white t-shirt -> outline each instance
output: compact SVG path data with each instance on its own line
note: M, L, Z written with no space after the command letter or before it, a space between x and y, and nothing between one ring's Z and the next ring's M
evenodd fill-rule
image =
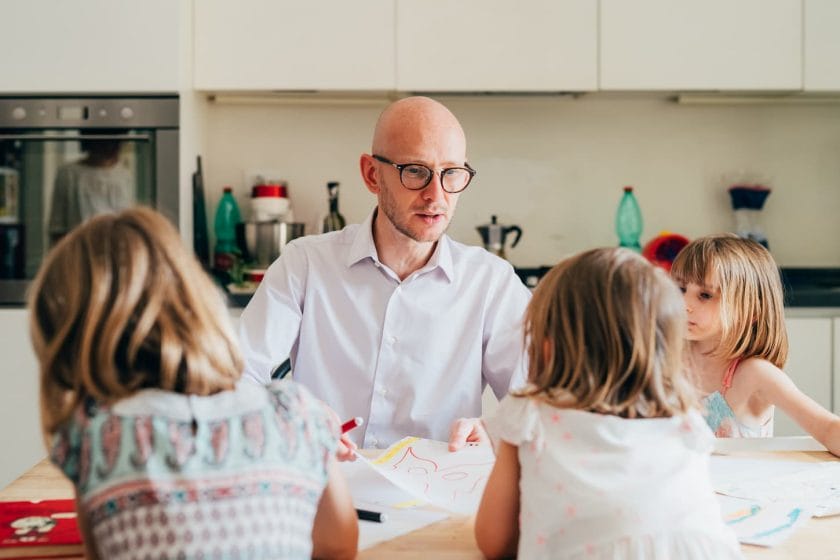
M576 410L557 408L536 399L508 396L500 404L497 414L486 423L491 436L517 446L520 465L520 534L518 554L520 558L607 559L697 559L720 560L742 557L734 534L724 523L710 482L709 461L713 437L699 413L693 412L683 417L648 419L628 419Z
M240 318L240 339L246 363L245 376L259 383L268 383L272 370L291 355L294 379L330 406L344 419L361 415L365 425L348 433L359 446L383 448L407 435L448 441L452 422L459 417L480 417L483 388L489 383L498 397L524 382L522 319L530 294L509 263L476 246L465 246L443 235L427 264L402 281L379 260L372 236L373 212L362 225L349 225L341 231L295 239L284 247L282 256L273 263Z

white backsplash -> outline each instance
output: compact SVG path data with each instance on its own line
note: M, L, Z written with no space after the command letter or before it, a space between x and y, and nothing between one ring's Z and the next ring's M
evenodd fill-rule
M449 234L466 244L481 244L475 228L497 214L500 223L521 225L523 233L519 246L508 251L508 258L518 267L553 263L566 255L588 247L615 244L614 216L624 185L633 185L645 219L643 243L664 229L691 237L733 229L734 222L722 175L741 171L764 176L773 190L765 205L763 220L772 251L782 266L840 266L840 104L803 105L767 104L679 105L662 96L594 94L575 99L563 97L441 97L442 101L459 117L467 133L469 161L480 173L461 197ZM287 181L296 218L313 228L327 207L326 181L341 181L341 210L349 223L361 222L376 202L359 178L358 156L369 149L374 123L385 103L368 105L272 104L210 104L206 112L204 165L210 224L223 186L232 184L245 214L249 189L244 177L251 170L276 170Z

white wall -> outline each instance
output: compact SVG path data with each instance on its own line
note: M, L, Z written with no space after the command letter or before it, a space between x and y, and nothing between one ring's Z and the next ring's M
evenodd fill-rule
M461 198L450 235L468 244L481 243L474 226L487 222L494 212L502 223L519 224L524 230L521 243L507 255L516 266L552 264L565 255L592 246L615 244L614 214L624 185L634 185L646 221L643 242L663 229L692 237L733 228L733 219L722 175L743 170L766 177L773 191L766 204L763 219L772 250L780 264L788 266L840 266L840 105L741 104L737 105L679 105L660 95L593 94L576 99L557 97L441 97L461 120L468 135L468 158L480 174ZM253 169L275 170L288 181L296 217L313 225L326 207L326 180L341 180L341 209L349 223L362 221L375 202L358 177L358 155L368 149L374 123L386 100L379 103L338 105L262 103L241 104L211 103L207 109L205 156L208 209L210 222L223 186L230 183L236 190L244 213L247 208L246 172Z

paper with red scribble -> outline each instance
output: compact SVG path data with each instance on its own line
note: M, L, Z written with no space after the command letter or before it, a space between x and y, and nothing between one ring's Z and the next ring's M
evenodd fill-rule
M417 498L454 512L473 515L477 509L486 483L495 460L492 450L489 445L468 446L456 452L449 452L448 443L413 437L407 437L395 443L376 458L367 462L385 477Z

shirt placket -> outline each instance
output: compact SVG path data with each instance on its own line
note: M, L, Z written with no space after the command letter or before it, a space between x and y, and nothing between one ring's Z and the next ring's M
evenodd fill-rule
M398 394L395 384L398 380L401 369L399 361L399 327L402 315L402 300L404 296L405 284L400 282L396 287L390 297L385 310L376 366L374 373L368 429L365 434L363 448L384 447L392 436L392 422L397 412L395 408L397 403L392 397L391 393Z

